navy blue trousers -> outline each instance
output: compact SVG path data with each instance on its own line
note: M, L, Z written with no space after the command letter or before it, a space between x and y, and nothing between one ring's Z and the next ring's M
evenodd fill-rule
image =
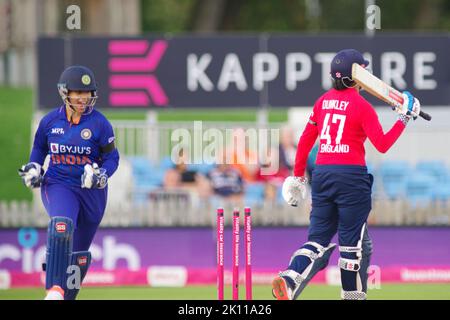
M362 227L366 222L372 207L371 202L371 197L373 181L373 176L367 173L367 168L363 166L341 165L317 165L313 171L312 188L312 209L310 217L310 223L308 231L308 241L313 241L318 243L323 246L328 246L333 236L338 233L339 246L356 246L358 241L360 240Z
M41 197L46 210L50 217L59 216L63 216L72 219L74 227L73 244L73 251L84 251L88 250L92 242L98 227L103 217L106 205L107 197L107 187L103 189L84 189L51 182L43 184L41 188Z

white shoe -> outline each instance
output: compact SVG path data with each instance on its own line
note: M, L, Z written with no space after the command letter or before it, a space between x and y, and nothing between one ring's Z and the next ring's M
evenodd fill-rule
M56 285L47 291L47 294L44 300L64 300L64 290L59 286Z

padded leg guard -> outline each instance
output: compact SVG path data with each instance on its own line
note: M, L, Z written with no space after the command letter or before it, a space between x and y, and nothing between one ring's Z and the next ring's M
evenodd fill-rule
M73 237L73 223L71 219L66 217L53 217L50 222L48 228L46 256L46 289L48 290L56 285L65 290L67 277L67 269L69 265L71 256Z
M365 224L364 224L361 232L361 236L356 247L344 246L339 247L341 255L339 261L339 265L341 269L341 279L342 287L341 298L345 300L366 300L367 294L368 268L370 264L370 259L372 252L372 243L369 237Z
M337 244L330 244L326 248L315 242L307 242L298 250L292 256L288 270L282 272L278 275L286 279L292 290L292 295L290 298L293 300L297 299L308 283L317 273L328 265L329 259Z
M78 293L80 289L91 262L91 253L88 251L79 251L77 252L73 252L71 256L71 260L69 270L68 270L70 274L67 281L67 288L64 295L64 300L75 300Z

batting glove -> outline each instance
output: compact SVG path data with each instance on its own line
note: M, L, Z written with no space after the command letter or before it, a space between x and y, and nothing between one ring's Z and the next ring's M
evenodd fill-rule
M84 168L84 172L81 177L81 188L96 189L102 189L106 187L108 179L105 169L99 167L97 163L91 164L86 164Z
M35 162L31 162L27 164L22 166L18 171L19 176L22 178L22 182L29 188L39 188L41 185L43 178L44 171L43 170L41 165Z
M309 180L305 177L300 177L290 176L285 179L282 188L282 195L285 201L290 205L294 207L298 205L299 201L306 198L306 185Z
M420 112L421 104L420 106L420 101L416 98L408 91L404 91L402 94L403 98L403 104L401 108L397 108L397 112L401 115L408 117L406 118L411 118L411 117L415 120L418 116Z

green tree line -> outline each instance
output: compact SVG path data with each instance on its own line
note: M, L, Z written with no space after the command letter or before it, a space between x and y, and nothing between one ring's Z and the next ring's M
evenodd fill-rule
M364 30L366 15L366 1L362 0L147 0L141 0L142 28L143 32L282 32L355 32ZM450 0L376 0L372 1L380 8L381 31L450 31Z

